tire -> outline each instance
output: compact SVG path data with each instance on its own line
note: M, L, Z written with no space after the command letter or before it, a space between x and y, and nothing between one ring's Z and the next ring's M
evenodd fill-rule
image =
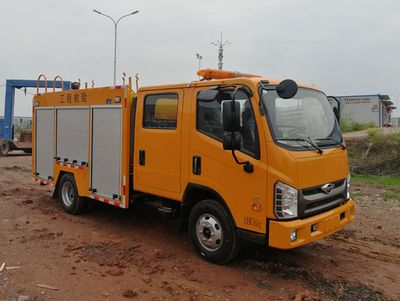
M0 140L0 156L7 156L8 152L9 152L10 148L9 142L5 140Z
M85 211L86 204L85 199L79 196L77 188L74 179L73 175L69 174L64 174L61 179L58 190L59 198L63 207L64 211L69 214L76 215L81 213Z
M234 258L238 254L240 247L239 239L238 239L234 224L229 213L221 204L214 200L209 199L198 202L192 209L189 216L189 223L188 228L191 239L194 246L201 256L206 260L213 263L222 264L226 263Z

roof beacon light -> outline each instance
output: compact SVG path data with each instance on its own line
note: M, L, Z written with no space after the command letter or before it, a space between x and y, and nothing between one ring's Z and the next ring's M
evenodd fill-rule
M252 74L236 72L236 71L217 70L215 69L202 69L197 72L197 76L198 75L202 77L206 80L217 79L225 79L229 78L246 77L254 77L261 78L261 76Z

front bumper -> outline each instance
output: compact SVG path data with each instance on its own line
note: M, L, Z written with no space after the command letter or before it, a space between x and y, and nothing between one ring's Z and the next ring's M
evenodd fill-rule
M302 220L284 221L269 220L269 225L268 246L281 249L289 249L301 246L312 242L329 235L337 231L355 219L355 206L354 201L350 200L347 203L331 210ZM295 241L291 241L290 237L293 230L297 230L297 238ZM313 231L311 229L314 224L317 230Z

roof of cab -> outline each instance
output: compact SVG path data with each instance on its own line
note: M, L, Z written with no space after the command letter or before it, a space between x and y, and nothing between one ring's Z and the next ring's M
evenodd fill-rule
M217 85L224 84L246 83L256 85L260 82L260 80L267 82L271 85L278 85L281 81L280 79L272 78L248 77L234 77L236 78L217 79L194 81L187 83L167 84L161 85L143 86L139 88L138 92L145 91L160 90L185 88L194 87L213 86ZM307 88L316 90L321 91L320 87L310 84L301 82L297 82L298 86L303 88Z

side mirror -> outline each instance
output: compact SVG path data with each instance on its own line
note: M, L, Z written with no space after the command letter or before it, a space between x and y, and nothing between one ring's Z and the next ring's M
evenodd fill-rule
M230 133L224 134L223 139L223 149L226 150L240 150L241 146L241 137L239 133L237 133L233 132L235 133Z
M241 112L240 103L236 99L236 94L239 88L236 88L232 95L232 100L228 101L222 102L222 113L223 129L225 133L223 137L223 150L231 150L236 163L243 166L243 170L248 173L254 172L254 166L248 161L240 162L235 154L235 150L240 150L241 146L242 138L239 132L240 128Z
M239 131L240 127L240 103L237 101L226 101L222 103L223 107L222 108L223 130L227 132L232 132Z
M224 150L239 150L241 146L241 137L239 133L235 133L240 130L240 103L237 101L231 100L233 101L226 101L222 103L222 110L223 128L226 133L223 138L223 146Z
M217 90L203 90L199 92L197 96L197 99L204 102L209 102L214 101L217 96L219 93L219 91Z
M332 96L328 96L328 100L331 106L336 118L339 123L340 120L340 102L336 97Z
M298 88L298 86L296 82L292 80L288 79L281 81L280 83L276 88L277 93L280 98L285 99L289 99L293 97L297 94Z

